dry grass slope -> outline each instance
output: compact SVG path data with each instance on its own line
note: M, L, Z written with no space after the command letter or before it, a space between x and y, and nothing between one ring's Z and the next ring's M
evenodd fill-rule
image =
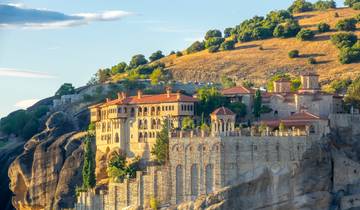
M304 71L317 71L323 84L327 84L334 79L353 77L360 74L360 63L344 65L340 64L338 60L338 49L330 42L330 35L337 33L334 29L336 22L339 20L356 16L359 12L349 8L340 8L326 11L319 11L303 13L295 15L298 19L301 26L311 29L316 30L316 25L321 22L325 22L331 25L332 31L327 33L317 34L313 41L300 41L295 38L281 39L276 38L237 44L236 49L232 51L213 53L208 53L206 50L198 53L177 57L174 55L168 56L162 59L166 66L172 73L175 79L185 81L219 81L220 75L226 75L231 77L240 82L245 79L247 79L259 84L263 84L269 77L277 72L288 72L292 74L297 75ZM299 50L301 55L299 58L291 59L288 56L288 52L295 49ZM308 57L314 57L318 63L314 65L308 63ZM335 11L340 15L337 19L334 15ZM360 38L360 30L355 32ZM263 50L258 49L261 45Z

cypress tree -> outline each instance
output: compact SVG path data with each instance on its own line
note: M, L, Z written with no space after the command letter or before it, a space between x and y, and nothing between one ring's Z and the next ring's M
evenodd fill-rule
M156 139L155 145L153 147L151 151L152 154L155 155L156 159L160 164L164 164L168 161L169 157L169 128L168 123L166 120L163 125L163 127L161 131Z
M83 188L86 189L92 188L95 187L96 183L95 174L95 161L94 154L92 150L91 144L93 136L87 135L84 141L85 145L84 159L84 163L82 172L83 180Z
M253 111L254 117L258 119L259 118L261 113L262 99L261 93L259 89L258 89L255 94L254 101L254 106Z

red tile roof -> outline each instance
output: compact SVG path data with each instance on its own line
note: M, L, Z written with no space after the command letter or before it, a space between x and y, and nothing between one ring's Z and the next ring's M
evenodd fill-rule
M228 95L245 94L249 94L255 92L251 89L247 88L243 86L237 86L235 87L224 89L221 91L223 95Z
M198 99L179 93L170 93L168 96L168 94L148 95L143 95L139 98L138 96L132 96L124 98L119 98L102 104L103 108L105 106L113 105L130 104L146 104L161 103L182 102L196 102L199 100Z
M267 120L261 121L264 123L269 126L274 127L279 126L280 123L284 123L285 127L286 126L306 125L312 122L321 120L325 120L316 115L306 111L301 111L303 112L296 113L289 117L284 119L276 120Z
M211 115L235 115L235 113L231 111L231 110L227 108L222 106L222 107L219 108L212 112Z

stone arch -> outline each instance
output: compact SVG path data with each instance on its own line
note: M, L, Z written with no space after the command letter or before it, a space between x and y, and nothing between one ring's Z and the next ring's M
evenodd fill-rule
M198 168L197 164L193 164L191 167L191 195L193 196L197 196L198 194Z
M183 170L182 165L178 165L176 168L176 203L178 204L182 202L183 200Z
M212 192L213 191L214 175L214 171L213 166L212 164L208 164L206 167L205 172L205 180L206 194L208 194Z
M171 151L178 151L179 144L176 144L172 146Z
M193 147L192 144L189 144L185 146L185 151L187 152L191 152Z

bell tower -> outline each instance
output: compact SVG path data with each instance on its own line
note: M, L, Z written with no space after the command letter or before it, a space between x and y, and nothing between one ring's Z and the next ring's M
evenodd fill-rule
M314 73L305 73L301 75L301 80L302 88L298 91L301 92L307 92L314 93L319 91L320 90L319 81L319 75Z
M214 111L210 114L211 120L211 133L214 135L221 135L226 136L231 132L235 131L235 124L236 114L229 109L225 107L220 107Z

